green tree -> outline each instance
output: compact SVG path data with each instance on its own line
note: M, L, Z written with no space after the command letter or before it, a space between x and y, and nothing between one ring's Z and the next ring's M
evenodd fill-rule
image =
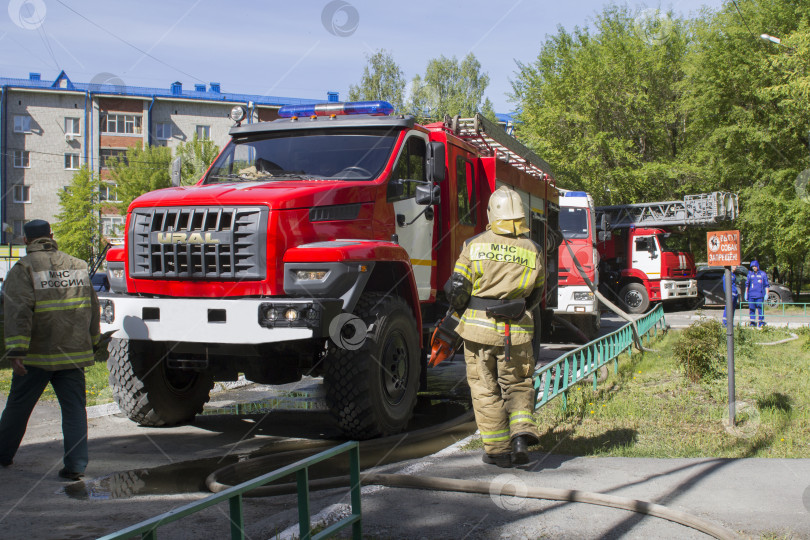
M208 168L219 153L219 149L211 139L199 139L195 133L192 139L186 143L180 143L176 149L175 157L181 157L181 176L183 185L192 185L199 181Z
M125 158L115 159L111 166L111 176L117 185L118 194L120 202L117 206L122 213L126 211L130 203L137 197L147 192L171 186L170 168L172 157L171 150L166 147L148 147L144 148L138 147L128 148Z
M84 165L74 175L70 184L67 189L59 192L59 204L60 210L56 217L56 222L53 226L54 237L62 251L79 258L88 261L99 252L100 241L99 236L98 199L99 179Z
M483 96L489 83L489 76L481 71L481 64L471 52L459 63L456 57L448 58L444 56L429 60L424 76L416 75L411 81L411 96L407 108L421 123L444 120L444 115L468 117L480 111L490 118L494 117L491 101Z
M405 80L402 70L394 60L391 54L383 49L379 49L373 54L367 57L367 64L364 68L363 75L358 85L350 85L348 97L348 101L361 101L384 100L392 104L395 112L402 112L404 108L404 100Z
M518 134L554 167L558 183L564 187L589 190L599 204L618 204L675 198L691 190L703 175L686 159L682 159L686 133L683 126L685 118L679 102L684 71L684 60L691 41L683 21L661 13L651 22L623 7L609 6L596 17L593 30L576 28L570 33L561 28L544 42L536 60L530 64L521 64L513 84L513 97L521 110Z
M767 268L778 264L783 271L787 266L793 276L800 276L810 247L810 236L807 229L808 210L796 196L795 183L800 172L810 167L808 151L808 133L810 129L810 111L807 106L810 69L810 4L789 0L738 0L739 13L734 5L728 3L718 13L695 22L696 42L689 59L690 71L684 85L684 104L688 114L687 129L690 133L689 152L696 164L706 169L715 186L740 192L743 257L764 260ZM781 46L759 38L761 32L784 38Z

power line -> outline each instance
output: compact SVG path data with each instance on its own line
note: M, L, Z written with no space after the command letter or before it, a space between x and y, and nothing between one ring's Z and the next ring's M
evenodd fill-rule
M746 28L752 36L756 39L758 39L756 34L753 33L739 7L737 0L731 0L734 5L740 17Z
M158 58L146 51L127 41L100 25L89 19L85 16L66 4L61 0L55 0L60 4L84 20L137 51L161 64L200 82L206 82L201 79L182 70Z

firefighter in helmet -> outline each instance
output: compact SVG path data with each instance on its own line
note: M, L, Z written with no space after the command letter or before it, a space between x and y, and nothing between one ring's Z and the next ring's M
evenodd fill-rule
M541 247L525 235L529 232L521 199L515 191L503 186L493 193L489 201L487 231L467 240L445 288L451 307L463 313L456 332L463 338L467 377L471 391L476 421L485 447L484 462L502 467L528 463L528 446L539 442L537 428L533 421L534 393L532 377L534 366L532 341L534 329L534 322L530 311L541 299L545 276Z

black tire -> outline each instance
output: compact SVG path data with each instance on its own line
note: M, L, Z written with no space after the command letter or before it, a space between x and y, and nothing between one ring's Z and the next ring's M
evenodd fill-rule
M620 297L628 312L634 314L641 314L646 312L650 304L648 295L645 286L639 283L629 283L622 288L620 292Z
M779 293L773 291L769 291L767 298L765 302L767 306L771 307L775 307L781 305L782 299Z
M167 367L163 348L158 344L120 339L112 339L108 347L109 353L107 364L110 373L109 382L113 392L113 396L120 409L132 420L143 426L155 426L172 425L189 422L201 411L208 400L213 381L210 373L171 369Z
M360 440L399 433L406 427L413 413L420 379L420 350L415 318L406 302L397 297L369 293L361 297L354 311L369 329L368 334L362 346L354 351L331 345L324 367L324 383L327 405L342 431L349 437Z

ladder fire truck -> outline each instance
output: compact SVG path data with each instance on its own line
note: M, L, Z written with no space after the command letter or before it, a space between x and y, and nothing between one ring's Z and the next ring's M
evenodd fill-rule
M600 266L601 284L618 293L619 298L631 313L644 313L652 302L697 298L696 270L693 257L684 236L673 232L667 232L664 227L712 226L722 222L734 220L738 214L737 194L722 192L686 195L683 200L596 207L596 223L601 223L603 218L608 225L610 233L605 240L597 243L601 259Z
M694 298L697 294L694 259L681 235L665 231L665 227L709 226L735 219L738 213L737 194L720 192L684 196L684 200L595 207L592 197L585 192L561 190L560 207L560 226L565 240L559 251L559 282L557 315L572 322L590 339L596 338L599 328L598 302L582 276L580 270L596 285L621 301L622 306L632 313L644 313L652 302Z
M341 429L352 438L367 438L402 431L411 417L426 359L425 333L447 312L442 290L466 239L485 230L488 196L502 184L519 191L531 224L531 237L550 254L556 248L559 195L547 164L493 123L480 116L419 126L409 115L391 115L392 107L383 101L282 107L278 120L240 125L247 111L235 107L230 141L196 185L158 190L134 199L127 211L124 246L111 247L107 257L111 294L100 296L103 332L112 332L108 365L114 398L130 419L145 425L168 425L188 421L201 411L215 380L236 380L240 373L249 380L273 385L294 382L306 374L323 377L326 403ZM557 283L553 262L547 291ZM547 293L547 309L557 299Z

